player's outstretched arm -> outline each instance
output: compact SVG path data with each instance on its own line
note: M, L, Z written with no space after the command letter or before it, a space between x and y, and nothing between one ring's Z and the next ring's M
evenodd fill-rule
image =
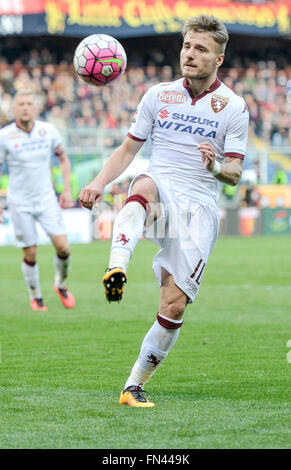
M114 151L106 162L100 173L88 184L82 189L79 195L79 200L82 205L88 209L92 209L93 205L97 205L101 201L105 186L114 180L123 173L123 172L129 165L138 151L139 151L144 142L138 142L128 137L126 137L120 146L114 150Z
M198 147L201 153L202 160L206 169L210 172L214 174L219 181L229 185L234 186L238 184L242 175L243 161L239 158L231 157L227 157L224 164L217 165L220 166L218 175L216 174L215 167L217 164L215 158L215 149L207 142L202 142Z
M1 200L0 202L0 224L3 224L4 222L4 210L2 206L1 205ZM1 161L0 163L0 178L1 176ZM4 202L3 205L4 207Z
M57 152L57 155L59 163L62 173L64 184L64 190L59 199L60 204L64 209L72 207L75 205L75 201L73 200L71 192L70 183L71 168L70 161L68 157L65 152L61 149L60 152Z

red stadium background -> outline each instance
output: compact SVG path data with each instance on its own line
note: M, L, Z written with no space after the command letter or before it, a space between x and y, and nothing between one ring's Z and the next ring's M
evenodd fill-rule
M267 233L280 234L291 233L291 66L291 1L229 1L139 0L74 0L70 1L42 0L2 0L0 4L0 126L12 121L11 104L14 93L20 88L33 86L41 97L41 117L55 123L61 131L73 168L72 185L76 201L80 189L101 167L107 157L125 134L137 104L144 92L157 81L172 80L179 76L179 50L181 45L180 28L185 18L201 13L214 14L224 21L230 33L230 40L224 63L219 75L224 82L247 101L250 111L249 145L242 182L234 189L222 184L221 191L221 233L248 235L255 233ZM111 86L100 89L88 86L76 79L72 65L74 49L83 37L98 32L112 35L120 39L128 54L128 71L121 80ZM105 201L110 208L115 200L120 206L126 195L129 177L147 166L150 146L145 145L142 154L122 180L117 181L105 196ZM112 216L109 209L101 223L101 234L97 224L98 236L106 238L110 232ZM56 191L60 192L62 188L61 176L55 166L53 173ZM0 190L5 194L9 176L4 173L0 181Z
M114 34L119 37L125 37L154 34L177 33L180 29L181 23L188 17L203 13L216 15L224 21L230 32L260 35L289 35L290 31L291 1L243 2L238 2L214 0L204 1L182 0L142 0L138 1L128 0L71 0L36 0L32 2L28 0L17 0L7 1L3 0L0 5L0 15L5 17L1 22L1 33L5 35L5 24L8 29L7 33L30 34L54 34L77 35L90 34L90 30L97 32L101 29L109 34ZM16 31L9 31L9 27L13 29L13 23Z

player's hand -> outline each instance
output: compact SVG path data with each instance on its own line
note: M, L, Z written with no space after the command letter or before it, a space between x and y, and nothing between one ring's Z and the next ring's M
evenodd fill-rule
M91 210L95 204L96 207L101 200L104 191L104 187L97 184L93 182L91 182L91 183L85 186L81 191L79 195L79 200L83 207L87 208Z
M197 146L198 149L201 153L202 160L205 167L208 171L212 171L214 167L215 161L215 149L207 142L203 142Z
M70 192L65 192L61 194L60 193L59 200L60 206L64 209L66 209L71 208L75 206L75 202L72 197Z

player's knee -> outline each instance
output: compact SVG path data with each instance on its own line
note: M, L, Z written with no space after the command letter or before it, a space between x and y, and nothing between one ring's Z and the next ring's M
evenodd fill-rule
M27 247L23 249L24 257L24 259L30 262L30 263L34 263L36 262L37 252L37 247L35 246L30 246L32 247Z
M59 256L61 258L68 258L70 256L70 252L67 246L61 246L57 248L57 256Z
M140 196L145 199L147 203L151 203L155 202L157 193L158 192L156 184L150 177L144 177L137 179L134 183L132 189L132 196L136 196L140 197Z
M171 319L176 320L181 320L182 317L186 306L184 302L180 301L172 301L174 302L168 301L170 302L165 302L160 311L161 314Z
M62 236L53 240L55 247L57 255L61 258L65 258L69 256L70 255L69 246L67 239L67 238Z

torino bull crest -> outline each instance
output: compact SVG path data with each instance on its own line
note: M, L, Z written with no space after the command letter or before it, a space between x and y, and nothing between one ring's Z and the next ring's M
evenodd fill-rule
M75 52L73 61L75 70L79 77L86 82L96 86L103 86L113 81L122 75L126 68L127 62L127 57L123 47L117 39L105 34L93 34L83 39L76 49Z

